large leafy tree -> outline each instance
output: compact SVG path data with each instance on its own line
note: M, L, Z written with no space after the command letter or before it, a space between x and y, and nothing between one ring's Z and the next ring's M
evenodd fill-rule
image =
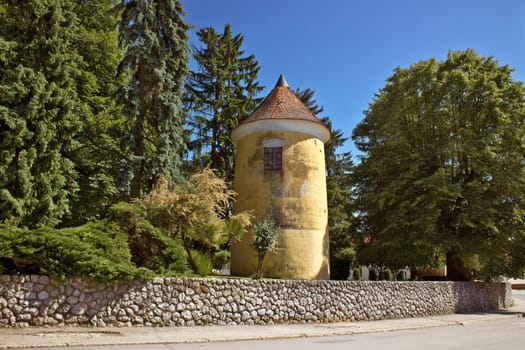
M524 200L525 189L524 156L525 147L524 102L525 92L521 82L513 81L510 67L500 65L491 57L481 57L472 50L450 52L445 62L434 59L419 62L406 69L397 68L366 111L364 120L353 130L353 138L363 155L355 173L361 233L366 236L367 246L362 255L368 261L395 267L430 265L441 257L446 258L448 279L465 280L471 278L471 271L475 269L481 278L493 278L501 274L516 275L523 273L525 263L523 258L525 205Z
M219 176L224 177L229 181L233 180L235 146L230 137L231 132L256 106L258 102L256 96L262 89L257 80L259 69L258 63L253 55L246 56L241 48L244 39L241 34L233 35L229 24L226 24L222 34L218 33L211 27L202 28L196 33L203 47L193 49L193 57L197 65L197 70L191 72L188 79L187 88L187 106L190 116L188 122L189 144L187 156L187 172L192 173L208 165L212 168L217 170Z
M355 250L356 244L352 226L353 218L352 171L354 165L350 152L340 151L348 139L340 129L334 129L332 122L327 115L320 119L331 132L331 138L325 145L326 180L328 208L328 230L330 242L330 273L332 279L346 279L349 274L350 268L355 259ZM310 89L296 89L295 93L314 115L320 115L323 111L323 107L319 106L314 98L314 91Z
M121 0L121 18L118 26L120 43L125 50L119 69L125 80L121 87L119 96L123 106L123 111L127 119L124 135L128 136L124 146L130 156L122 162L121 182L122 190L132 198L139 198L151 189L155 181L161 177L173 180L178 176L179 157L184 146L183 135L184 116L181 111L184 80L188 70L188 25L183 18L185 12L179 0Z
M79 144L75 138L80 126L79 118L85 107L76 90L76 82L82 60L72 46L78 37L77 20L73 2L62 0L45 0L21 1L1 0L0 6L0 110L0 221L31 227L55 225L69 212L71 200L78 188L72 157Z

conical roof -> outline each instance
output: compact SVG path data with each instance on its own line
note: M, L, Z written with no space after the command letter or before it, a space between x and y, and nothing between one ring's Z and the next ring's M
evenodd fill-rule
M241 124L247 123L260 120L277 119L306 120L317 123L321 123L321 121L315 117L299 98L295 94L289 87L282 74L279 78L273 90L270 93L248 118L244 120Z
M238 125L232 132L232 138L235 142L244 137L255 132L275 130L286 130L307 133L319 138L323 142L327 142L330 138L330 131L319 119L315 117L305 105L295 94L289 87L282 74L278 80L276 86L250 116Z

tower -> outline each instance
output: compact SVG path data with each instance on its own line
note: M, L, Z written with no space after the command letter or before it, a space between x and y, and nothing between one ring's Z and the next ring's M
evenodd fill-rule
M329 279L329 258L327 224L328 219L324 151L324 143L330 139L330 131L308 109L289 88L282 74L275 87L253 113L232 132L232 138L237 145L234 186L238 196L233 209L235 213L250 209L256 220L268 216L273 217L282 229L279 238L279 252L266 255L264 262L264 274L270 277L297 279ZM257 256L252 247L253 237L252 233L246 233L240 242L233 243L231 253L231 275L248 276L255 273L257 265Z

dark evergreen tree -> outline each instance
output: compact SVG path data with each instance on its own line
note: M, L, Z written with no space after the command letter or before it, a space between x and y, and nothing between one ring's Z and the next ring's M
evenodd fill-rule
M86 104L81 116L82 123L81 128L77 136L80 146L75 153L74 160L78 175L79 191L76 199L72 204L71 215L63 224L68 225L78 225L95 218L102 217L110 206L118 200L118 193L115 182L118 172L119 161L122 157L117 130L121 130L124 123L120 105L116 103L114 96L119 82L116 78L117 74L117 68L121 58L118 42L116 25L118 20L118 14L112 10L117 0L92 0L88 1L76 1L76 13L78 17L79 35L73 46L83 59L80 75L76 82L79 96Z
M187 106L190 116L187 124L190 136L187 167L190 174L208 165L212 168L217 170L219 176L224 177L228 181L232 181L234 168L234 144L230 137L231 132L256 106L258 102L256 96L263 88L258 84L257 77L259 69L258 63L253 55L245 56L241 49L243 38L242 34L233 35L229 23L224 28L224 32L220 34L210 27L200 29L196 34L204 47L193 49L193 56L199 69L190 73L187 85Z
M315 91L311 89L308 88L304 90L297 88L294 92L296 95L310 111L312 114L318 117L324 111L323 107L318 105L316 100L314 98Z
M0 17L0 221L27 227L52 226L60 222L61 218L69 212L71 199L78 189L72 156L78 147L75 137L80 126L79 117L85 107L78 97L75 80L79 77L80 57L72 45L78 39L77 20L73 2L64 0L40 0L26 1L2 0Z
M352 174L353 164L351 152L338 152L343 147L348 139L340 129L334 129L330 117L326 116L320 119L331 132L331 138L325 145L326 180L328 207L328 228L330 243L330 273L332 279L345 279L349 276L355 257L356 238L353 234L353 215ZM296 89L295 93L314 115L320 115L323 111L323 107L319 106L313 97L314 91L310 89L302 90Z
M395 267L432 265L434 261L446 258L448 278L463 280L472 278L471 271L475 270L483 278L494 278L503 274L511 276L523 275L525 267L522 251L525 247L525 166L523 159L525 144L525 91L521 83L512 80L509 66L501 66L492 57L479 57L472 49L460 52L450 52L445 62L434 59L419 62L406 69L397 68L366 111L364 120L354 129L353 138L363 155L362 160L355 170L358 211L360 222L359 229L367 238L368 243L363 255L368 261Z
M325 158L327 175L326 179L328 207L328 223L330 243L330 271L332 279L347 279L355 263L357 240L355 234L353 221L354 199L352 187L352 176L354 165L350 151L342 152L340 150L348 139L343 133L342 129L333 129L331 121L328 117L324 117L322 120L331 131L331 138L325 146Z
M120 43L125 51L118 70L125 80L120 89L119 97L123 105L123 111L127 119L124 131L126 138L123 146L130 156L123 161L120 188L132 198L138 198L150 190L154 182L162 176L174 181L178 175L180 155L184 146L183 130L184 116L181 110L184 79L188 71L188 25L183 18L185 12L179 0L123 0L120 6L121 16L119 24L119 33Z

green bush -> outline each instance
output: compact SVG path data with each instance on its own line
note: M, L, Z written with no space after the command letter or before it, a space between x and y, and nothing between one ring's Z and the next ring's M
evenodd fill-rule
M207 276L211 273L212 269L212 263L211 258L209 255L198 250L191 250L191 255L194 262L196 266L196 270L195 272L200 276Z
M184 275L189 273L186 254L178 238L170 238L162 229L155 227L144 218L143 210L134 204L119 203L111 208L109 220L91 222L82 226L62 229L42 228L35 230L26 230L6 225L0 225L0 273L45 274L60 280L75 277L91 278L101 280L113 280L150 278L156 275Z
M187 255L180 241L180 238L173 238L166 234L165 231L152 225L145 217L145 211L137 205L123 202L113 205L110 209L110 219L118 223L121 229L126 233L132 262L137 266L144 267L153 271L159 275L184 275L190 272L187 261Z
M197 263L190 252L194 249L209 253L218 249L229 241L239 240L244 232L251 224L252 215L245 211L229 217L230 202L235 198L236 193L230 189L228 183L217 175L214 169L206 168L201 171L192 175L188 181L183 181L173 185L165 178L159 179L149 194L137 203L144 211L144 217L156 227L163 229L171 238L180 240L187 255L189 265L195 274L203 274L198 271Z
M376 270L374 269L370 269L369 272L369 279L370 281L374 281L378 280L378 274Z
M352 272L353 280L357 281L361 280L362 275L360 267L355 267Z
M380 280L391 281L393 280L393 275L390 269L386 268L388 269L383 269L379 274L379 278Z
M220 270L224 269L229 264L230 260L230 251L228 250L220 250L213 255L213 260L212 258L213 264L213 268Z
M397 274L397 280L400 281L406 281L407 277L406 276L406 271L404 270L400 270Z
M263 278L263 264L265 256L269 252L275 252L279 249L278 244L278 239L281 229L273 217L265 217L253 225L253 237L252 248L256 251L258 258L258 263L254 278Z
M349 274L350 270L353 273L350 269L356 257L356 252L354 247L344 247L332 246L331 242L330 249L330 257L329 261L330 265L330 279L335 280L346 280L350 277Z
M3 268L9 272L44 274L60 280L73 277L86 277L100 280L135 279L149 278L153 276L152 272L143 268L138 268L132 263L126 240L126 236L116 224L103 221L97 221L79 227L59 229L43 228L30 231L6 225L0 225L0 257L2 261Z

